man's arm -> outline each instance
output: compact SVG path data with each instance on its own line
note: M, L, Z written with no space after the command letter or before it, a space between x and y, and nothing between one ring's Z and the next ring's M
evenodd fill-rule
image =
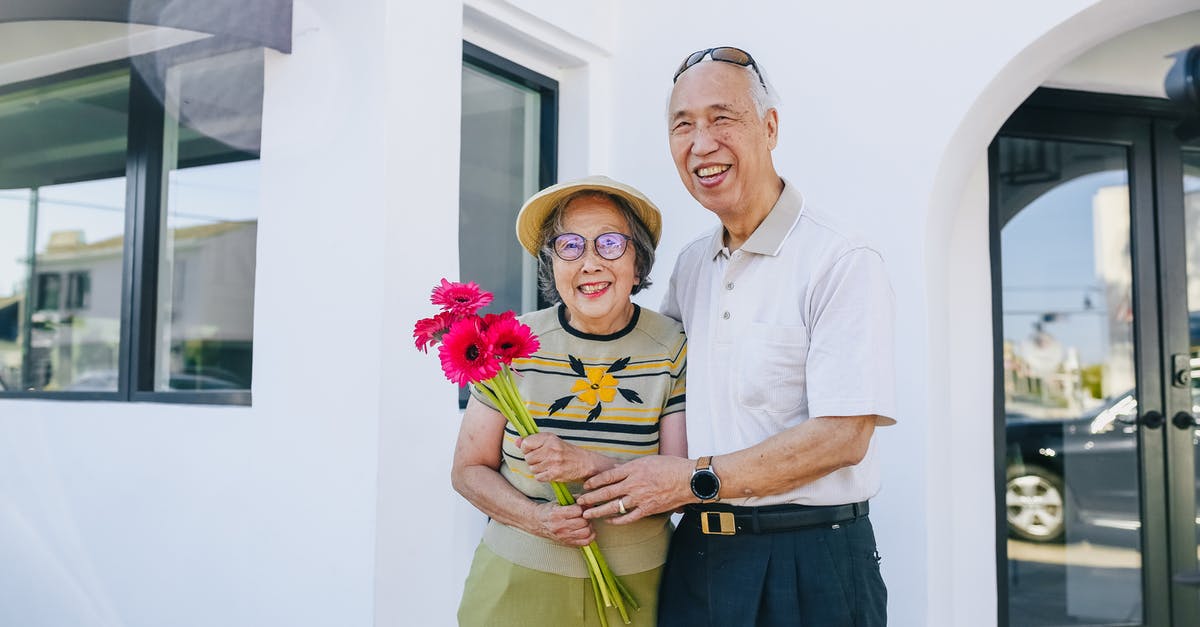
M721 498L734 498L777 494L808 484L837 470L861 462L865 455L878 418L874 415L814 418L771 437L752 447L712 458L712 466L721 478ZM673 510L697 500L690 490L690 479L696 461L662 456L650 456L637 459L592 477L584 485L587 493L579 497L578 503L589 508L584 514L585 518L593 519L612 516L618 513L617 499L622 499L629 513L610 520L616 524L632 522L646 516Z
M875 426L893 425L893 298L880 255L872 249L860 246L843 255L813 284L810 345L806 367L810 410L823 417L812 418L747 448L713 458L712 464L722 483L721 497L732 498L778 494L806 485L842 468L860 463L866 454ZM662 457L644 457L599 474L585 483L588 492L577 501L590 508L584 516L593 519L611 515L618 510L617 498L634 511L612 522L629 522L651 514L672 510L697 500L690 490L690 477L696 462ZM724 420L736 420L737 416L723 416Z

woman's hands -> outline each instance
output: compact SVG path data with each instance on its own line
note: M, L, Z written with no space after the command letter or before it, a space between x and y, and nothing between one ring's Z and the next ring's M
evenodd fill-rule
M601 454L589 451L569 443L552 433L542 432L518 439L515 444L523 451L526 462L537 480L543 482L580 482L615 466L615 461Z
M595 539L595 533L589 521L583 518L583 510L579 505L562 506L555 503L543 503L534 506L533 514L529 519L532 523L527 531L565 545L579 547L586 546Z

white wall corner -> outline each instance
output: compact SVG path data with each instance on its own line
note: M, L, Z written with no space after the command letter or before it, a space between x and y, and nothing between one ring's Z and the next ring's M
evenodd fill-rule
M420 625L433 627L453 625L462 583L452 559L458 543L453 524L460 499L450 485L449 470L458 427L457 388L443 379L436 354L422 354L413 347L411 331L416 320L435 313L427 297L440 278L458 277L459 194L462 63L462 6L457 3L412 3L401 0L386 0L385 48L376 79L384 83L384 115L375 122L384 147L380 192L374 202L385 219L383 238L386 242L382 281L374 287L383 293L382 327L362 330L364 341L378 341L385 349L376 367L382 382L378 398L379 424L374 600L374 626Z

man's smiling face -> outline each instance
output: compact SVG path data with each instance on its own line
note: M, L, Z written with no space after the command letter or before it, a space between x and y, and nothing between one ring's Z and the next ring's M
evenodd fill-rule
M773 109L760 117L751 96L750 74L741 67L730 63L709 61L696 64L680 75L672 91L668 112L669 142L672 156L684 185L700 204L722 217L752 208L756 197L778 179L770 156L777 140L777 114Z

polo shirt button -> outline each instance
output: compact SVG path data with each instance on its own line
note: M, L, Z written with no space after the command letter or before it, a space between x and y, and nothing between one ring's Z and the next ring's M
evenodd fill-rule
M725 311L722 316L722 318L728 320L731 316L730 312L729 311Z
M730 282L726 284L725 287L728 290L733 290L734 286L734 282Z

